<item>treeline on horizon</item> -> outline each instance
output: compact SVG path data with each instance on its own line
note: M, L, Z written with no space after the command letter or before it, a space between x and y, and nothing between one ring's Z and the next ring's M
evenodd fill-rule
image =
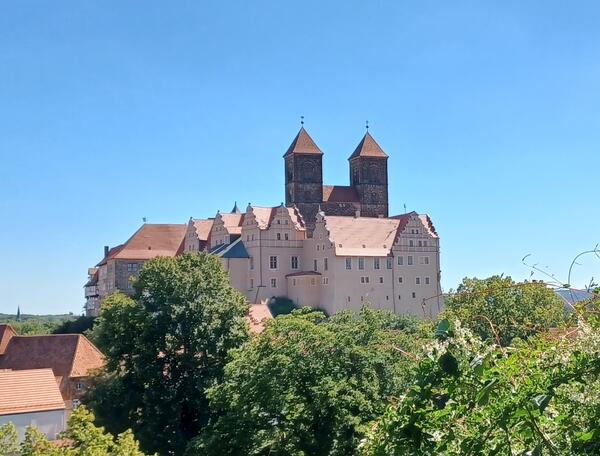
M106 367L96 375L84 401L90 422L107 435L131 435L136 454L185 455L500 455L600 455L600 299L592 299L565 313L563 300L541 282L516 283L509 277L495 276L482 280L466 278L446 300L446 308L436 321L425 321L365 307L358 312L346 311L330 316L306 307L270 320L261 334L249 334L244 318L247 307L241 294L232 288L217 258L205 254L148 260L136 281L134 298L118 293L107 296L89 337L106 354ZM106 454L126 454L115 450Z

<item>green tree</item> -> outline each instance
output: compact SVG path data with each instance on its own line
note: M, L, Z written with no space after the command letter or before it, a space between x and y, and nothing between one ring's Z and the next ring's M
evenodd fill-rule
M181 454L188 441L198 433L208 421L210 410L205 390L222 377L227 352L247 340L248 336L244 315L247 309L243 296L230 286L228 276L214 256L203 254L154 259L146 262L134 286L136 291L134 300L116 293L104 300L92 334L93 339L106 356L107 362L104 374L99 377L98 388L92 390L86 402L93 409L101 423L114 433L123 430L126 424L131 427L145 449L163 454Z
M67 431L60 435L61 440L60 444L50 441L36 427L29 427L26 432L24 441L14 449L14 454L24 456L144 456L130 430L126 431L115 438L111 435L105 432L103 428L94 425L94 415L84 407L79 407L69 416Z
M354 453L369 424L387 405L391 396L405 384L415 361L409 352L413 350L419 338L414 322L389 313L365 308L360 313L342 312L327 320L322 313L304 309L277 318L269 323L263 332L241 348L233 351L222 382L209 390L211 407L218 416L202 434L189 445L186 455L346 455Z
M482 455L600 455L600 379L600 335L597 329L584 322L573 330L577 337L551 337L547 334L533 337L510 348L504 348L480 340L456 321L452 328L447 320L442 320L436 332L437 339L426 347L412 384L381 417L366 440L362 449L364 455L373 456L447 455L451 456Z
M465 278L458 288L456 293L451 294L446 300L446 308L443 318L459 320L481 338L496 340L503 345L508 345L516 337L524 339L539 332L562 324L565 320L563 302L554 292L543 284L534 282L516 283L509 277L493 276L482 280Z
M8 455L17 452L19 448L17 441L18 437L16 429L13 423L9 422L0 426L0 454L4 455Z

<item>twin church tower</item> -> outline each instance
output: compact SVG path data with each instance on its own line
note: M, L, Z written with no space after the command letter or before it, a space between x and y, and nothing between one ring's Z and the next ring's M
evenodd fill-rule
M306 131L303 126L284 155L285 166L286 206L296 206L302 215L307 227L311 232L314 227L316 214L320 210L329 215L372 217L388 217L388 191L387 156L368 131L349 158L350 186L337 186L323 185L322 161L323 153Z

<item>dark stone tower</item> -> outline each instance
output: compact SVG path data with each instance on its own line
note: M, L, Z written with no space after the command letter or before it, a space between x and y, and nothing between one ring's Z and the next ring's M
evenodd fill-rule
M286 199L286 206L297 206L304 219L308 229L312 232L319 205L323 200L322 153L303 126L284 155L285 169Z
M367 132L353 153L349 158L350 170L350 178L351 186L355 188L358 194L361 208L361 216L368 217L388 217L388 195L387 156L369 133Z

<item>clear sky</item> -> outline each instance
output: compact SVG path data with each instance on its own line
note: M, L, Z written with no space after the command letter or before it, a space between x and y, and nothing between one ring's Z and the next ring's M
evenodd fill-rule
M3 0L0 11L0 312L50 313L82 311L86 269L101 260L103 246L124 242L147 217L149 222L186 223L190 216L207 217L238 204L277 205L284 199L282 155L299 129L299 115L305 115L307 129L324 153L324 177L327 184L348 184L347 159L364 133L364 120L369 119L372 133L389 157L390 213L402 213L404 208L430 214L441 237L443 289L455 288L463 277L505 273L522 280L530 275L520 260L525 254L563 279L575 254L600 242L600 6L597 1L309 1L47 1ZM600 277L600 261L587 258L576 269L574 284L581 286L593 275Z

